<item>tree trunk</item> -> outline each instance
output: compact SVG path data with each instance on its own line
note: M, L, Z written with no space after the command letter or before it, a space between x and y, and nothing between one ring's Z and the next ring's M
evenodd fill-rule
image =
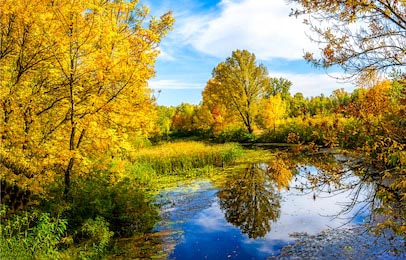
M67 200L69 196L70 190L70 179L71 173L74 163L74 158L70 158L70 160L67 168L64 174L64 183L65 181L64 190L64 196L65 200Z

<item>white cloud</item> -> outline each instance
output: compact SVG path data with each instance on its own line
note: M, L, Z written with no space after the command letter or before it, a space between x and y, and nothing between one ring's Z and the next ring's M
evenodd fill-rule
M268 76L277 78L281 77L287 79L293 83L290 92L293 96L296 92L301 92L305 97L318 96L321 94L328 95L332 94L333 90L343 88L347 91L353 91L354 87L352 84L343 82L336 79L343 75L339 73L321 74L310 73L302 74L287 72L275 72L271 71ZM155 80L157 79L149 81L149 85L152 89L159 90L199 89L203 89L204 84L186 82L178 80L169 79Z
M184 82L176 80L150 80L149 83L149 87L152 87L150 88L158 90L167 89L201 89L202 87L202 85L198 83L192 83Z
M315 45L311 43L305 34L306 27L302 22L301 18L288 17L292 6L287 5L286 1L282 0L239 0L223 0L219 6L221 12L214 17L213 14L201 15L195 15L178 19L178 28L175 28L176 36L182 38L183 43L190 44L199 51L216 57L223 58L229 56L231 52L236 49L246 49L256 54L259 59L283 58L291 60L296 59L301 59L305 50L315 51Z
M174 57L168 52L161 49L163 48L158 48L159 54L158 59L165 61L175 61L175 57Z
M304 93L302 94L307 97L314 96L319 96L320 94L329 95L331 94L333 90L343 88L347 91L352 91L355 87L349 83L345 83L337 79L344 75L339 73L322 74L318 74L312 73L302 74L286 72L269 72L270 77L281 77L287 79L293 83L293 84L289 92L293 95L298 92Z

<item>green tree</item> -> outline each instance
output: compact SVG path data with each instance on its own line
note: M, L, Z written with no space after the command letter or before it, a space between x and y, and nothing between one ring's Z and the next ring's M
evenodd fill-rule
M290 116L295 117L306 114L307 113L308 101L309 100L306 100L303 94L299 92L300 93L296 93L289 101L290 109Z
M318 114L329 114L331 110L333 105L331 99L321 94L320 96L312 97L310 99L308 103L308 111L312 116Z
M157 122L159 129L159 135L164 135L166 139L167 137L168 139L169 135L171 129L172 123L172 119L175 114L176 110L174 107L158 106L158 118Z
M334 90L330 98L331 98L331 101L336 112L343 112L343 109L350 103L351 99L351 95L342 88L340 89L338 89Z
M271 89L267 90L266 91L265 98L269 98L270 96L274 96L278 94L280 94L283 99L287 99L290 95L289 91L291 86L292 86L292 82L288 80L281 77L279 78L271 78Z

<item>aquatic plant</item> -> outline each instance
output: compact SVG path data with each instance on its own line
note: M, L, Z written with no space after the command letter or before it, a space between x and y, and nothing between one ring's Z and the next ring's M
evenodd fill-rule
M233 143L218 145L220 144L207 144L200 142L189 141L191 142L181 142L167 143L157 146L139 149L136 153L132 154L131 160L134 164L147 165L153 169L156 174L177 174L181 173L186 174L188 171L199 168L204 168L208 166L212 166L223 167L233 162L243 151L240 145ZM142 167L148 168L146 165Z

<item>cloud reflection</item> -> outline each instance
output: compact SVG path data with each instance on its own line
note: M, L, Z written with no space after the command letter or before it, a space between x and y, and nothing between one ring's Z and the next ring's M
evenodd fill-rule
M196 217L194 222L207 232L220 232L227 231L230 227L231 226L226 220L225 222L224 216L217 201L216 201L208 208L200 212Z

